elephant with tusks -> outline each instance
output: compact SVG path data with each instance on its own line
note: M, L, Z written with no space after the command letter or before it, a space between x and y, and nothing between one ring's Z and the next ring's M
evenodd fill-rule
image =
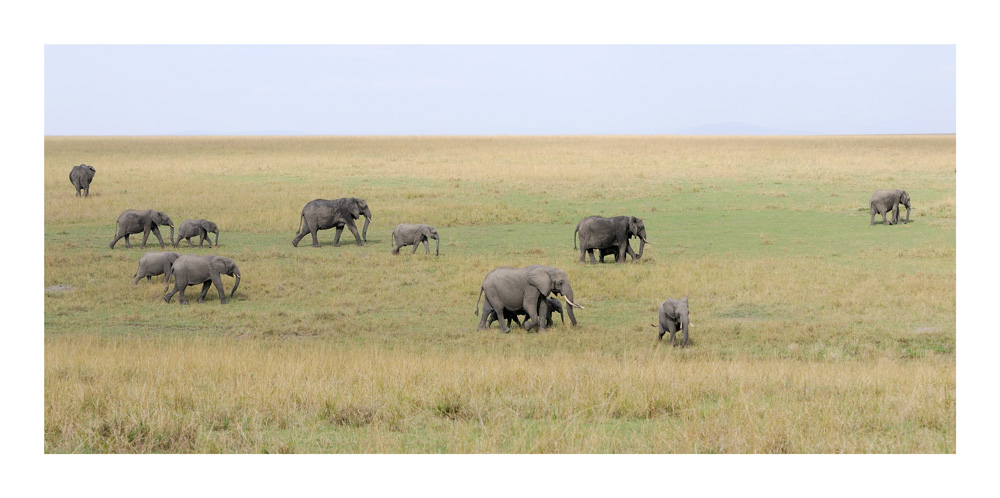
M345 225L355 237L358 246L364 246L362 240L367 241L366 235L369 225L372 220L372 214L365 200L351 197L331 200L323 199L316 199L306 204L302 210L300 217L300 231L292 241L292 245L296 247L301 239L310 233L312 237L313 247L320 247L318 240L318 231L333 228L337 228L333 245L338 248L340 239ZM366 219L362 232L360 235L354 222L363 215Z
M624 263L626 254L632 257L634 261L641 259L645 245L649 243L646 239L646 231L642 219L632 216L619 216L608 218L597 216L590 216L580 221L574 232L574 250L576 246L577 234L579 234L580 262L586 263L585 257L588 253L591 264L597 262L594 256L594 249L601 251L602 257L608 253L605 251L613 247L617 248L615 259L618 263ZM640 239L640 246L638 254L633 253L627 241L634 236Z
M563 296L568 306L566 310L574 327L578 324L572 308L584 308L575 303L572 287L565 271L549 266L531 265L524 268L502 267L490 271L485 277L481 286L481 291L477 300L475 313L479 315L479 301L485 295L485 301L496 312L517 312L523 309L529 317L522 325L526 331L538 326L539 331L544 331L547 324L545 319L538 318L548 316L548 303L546 299L550 294ZM486 330L489 313L483 313L479 325L479 330ZM510 329L502 319L500 325L502 333L509 333Z

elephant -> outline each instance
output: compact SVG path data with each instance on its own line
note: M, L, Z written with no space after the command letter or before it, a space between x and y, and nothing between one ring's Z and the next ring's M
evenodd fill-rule
M598 260L603 263L606 256L611 255L614 257L615 262L619 262L619 247L615 245L616 246L610 246L606 248L601 248L597 250L599 251ZM632 249L628 241L626 241L626 255L631 256L633 260L637 259L636 255Z
M81 190L84 192L83 197L89 197L89 187L96 173L96 169L92 166L81 164L78 166L74 166L69 174L69 178L75 189L77 197L81 196Z
M167 284L168 274L172 265L182 254L175 252L146 252L139 260L138 267L134 276L133 286L143 277L147 278L147 282L151 282L151 276L159 275L161 274L165 275L164 283ZM166 287L163 292L166 292Z
M905 223L909 223L911 207L909 194L905 190L897 189L881 189L874 192L870 199L870 226L875 225L875 214L881 214L883 218L883 224L887 225L894 224L899 224L900 219L899 205L901 204L906 207L907 213ZM892 213L891 222L886 220L886 214L891 211Z
M215 233L215 245L218 245L219 230L216 223L203 219L196 220L190 219L185 219L178 228L177 240L172 244L177 247L181 240L185 239L189 242L189 247L194 247L190 239L196 236L200 237L199 242L199 247L202 247L205 240L209 241L209 248L213 247L213 243L208 236L209 233Z
M646 239L646 233L642 219L631 216L619 216L608 218L597 216L590 216L579 222L574 233L574 249L576 249L577 232L579 235L581 255L579 261L586 263L585 256L589 254L591 264L596 263L593 252L594 249L607 249L613 247L618 247L616 258L617 263L624 263L626 253L630 250L627 243L629 238L637 236L640 240L640 247L638 255L633 254L633 260L641 259L645 244L649 243Z
M165 225L170 227L170 240L173 244L174 228L172 220L164 212L152 210L136 210L130 209L123 212L116 221L116 235L109 245L112 250L119 239L124 237L126 248L130 248L129 235L143 232L143 238L141 246L145 247L150 231L156 236L160 243L161 248L165 248L158 226Z
M300 221L300 231L291 243L296 248L300 240L308 233L312 235L313 247L320 247L317 236L318 231L336 227L336 233L333 246L338 247L340 238L345 225L355 237L358 245L363 246L362 240L367 241L366 235L369 225L372 220L372 214L365 200L351 197L353 198L341 198L332 200L316 199L306 204L301 212ZM361 234L359 235L355 222L361 215L365 216L366 220Z
M546 327L552 326L554 322L552 318L552 313L560 313L561 323L565 323L562 304L559 300L549 296L546 300L548 305L548 309L546 315ZM523 309L515 311L504 310L504 316L508 328L512 320L517 323L518 327L522 325L519 316L527 316L527 311ZM494 321L499 321L496 311L486 302L483 306L483 314L487 316L487 329L491 326Z
M676 342L675 335L678 330L682 330L682 347L687 347L689 343L689 330L690 324L688 303L688 299L686 296L679 300L675 299L667 299L661 303L658 309L658 340L662 340L663 335L669 331L671 345L677 346Z
M485 293L486 302L494 311L515 312L524 308L529 318L522 325L526 331L537 325L541 333L546 327L545 320L539 320L539 316L547 316L549 303L545 299L550 293L563 296L569 306L567 310L573 326L578 325L572 308L585 309L574 302L574 294L566 272L560 269L548 266L531 265L524 268L502 267L490 271L484 278L476 305L475 313L479 315L479 301ZM489 313L483 313L478 327L479 331L486 329ZM509 333L510 329L501 319L500 324L502 333Z
M425 245L425 254L429 254L429 245L428 240L432 239L436 240L436 250L435 255L439 255L440 237L435 227L423 224L404 224L397 225L392 232L393 245L392 254L398 255L401 247L409 245L414 245L411 255L415 253L421 242Z
M240 284L241 278L240 270L232 258L210 255L198 255L183 255L175 261L168 271L166 277L174 276L175 282L174 289L164 295L164 300L169 303L173 294L180 292L179 304L187 304L185 293L186 286L203 284L198 302L203 302L210 287L213 283L218 291L221 304L227 304L226 298L221 278L222 273L235 277L235 283L230 294L230 298L234 295Z

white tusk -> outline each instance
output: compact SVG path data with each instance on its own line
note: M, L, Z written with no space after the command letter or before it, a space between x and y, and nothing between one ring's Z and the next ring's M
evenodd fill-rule
M565 299L568 304L574 307L581 309L586 309L582 306L578 305L572 301L567 297L564 296Z

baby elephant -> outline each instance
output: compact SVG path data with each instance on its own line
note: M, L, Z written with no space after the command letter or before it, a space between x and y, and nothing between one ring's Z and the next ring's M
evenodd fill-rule
M186 239L190 247L194 247L190 239L196 236L200 237L199 242L199 247L203 247L203 243L207 239L209 243L209 249L213 246L211 239L207 236L210 232L215 234L215 245L218 245L219 230L216 223L203 219L196 220L188 219L182 222L178 229L178 235L177 239L174 243L174 247L177 247L181 240Z
M172 265L182 254L175 252L146 252L139 260L138 267L134 277L133 285L136 285L141 278L147 278L147 282L151 282L151 276L163 274L165 277L164 283L167 284L166 276ZM165 287L164 292L167 292Z
M240 284L241 276L239 269L232 258L209 255L183 255L176 260L167 273L167 280L172 273L175 279L175 286L173 290L164 295L164 299L168 304L174 293L180 292L180 304L187 304L185 293L186 286L203 284L198 302L203 302L210 286L214 284L218 291L221 304L227 303L221 278L222 273L235 277L235 283L230 295L232 297Z
M668 331L670 332L670 344L676 346L675 334L679 330L683 330L683 338L682 347L688 347L689 328L690 324L688 306L688 298L685 297L680 300L672 299L667 299L661 303L658 309L658 313L659 323L658 328L659 332L658 336L658 340L662 340L663 335Z
M558 299L551 297L546 298L548 306L546 314L546 327L552 326L554 322L552 318L553 313L559 313L561 320L564 326L563 306ZM523 308L514 312L504 309L504 318L506 318L508 329L512 320L517 323L518 327L522 326L519 316L527 317L528 313ZM487 317L487 328L495 321L499 321L496 311L486 302L483 307L483 312Z
M414 246L412 253L413 255L421 242L425 245L425 253L429 255L429 246L428 239L436 239L436 249L435 256L439 254L440 239L436 228L425 224L399 224L393 230L392 235L394 247L391 254L399 254L399 249L404 246L410 245Z

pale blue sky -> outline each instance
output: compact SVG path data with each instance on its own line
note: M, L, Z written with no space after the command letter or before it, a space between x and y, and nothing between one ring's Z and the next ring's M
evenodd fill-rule
M45 135L302 134L343 135L649 134L802 134L954 133L956 129L956 48L952 45L250 45L47 45L45 49Z

